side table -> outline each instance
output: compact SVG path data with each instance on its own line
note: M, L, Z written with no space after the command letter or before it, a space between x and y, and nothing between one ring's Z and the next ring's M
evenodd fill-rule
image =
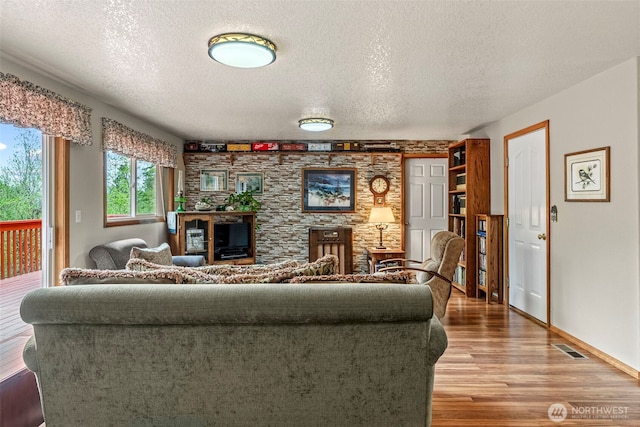
M370 273L375 273L380 267L379 262L382 260L394 258L404 258L405 254L405 251L400 249L386 249L366 248L367 260L369 265L369 269Z

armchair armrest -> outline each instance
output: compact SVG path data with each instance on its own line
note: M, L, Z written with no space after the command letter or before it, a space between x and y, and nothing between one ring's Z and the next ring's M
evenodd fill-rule
M396 266L394 267L385 267L378 270L379 272L399 270L410 270L423 272L428 274L439 278L445 281L446 283L451 284L452 280L434 271L424 269L416 267L404 266Z
M388 258L390 259L385 259L378 262L382 264L394 262L399 262L403 265L405 265L408 263L415 263L420 264L423 262L421 261L408 259L402 258Z
M27 368L32 371L38 373L37 351L35 339L35 335L32 335L25 344L23 348L23 360Z
M433 316L430 323L429 339L428 362L429 364L434 365L444 352L448 346L448 339L443 326L437 316Z

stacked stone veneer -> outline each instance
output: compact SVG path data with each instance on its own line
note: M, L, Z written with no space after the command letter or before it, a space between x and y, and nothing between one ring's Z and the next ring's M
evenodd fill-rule
M374 225L367 222L374 197L369 190L369 181L374 175L383 174L390 180L390 190L386 198L387 205L392 207L397 222L383 232L384 245L390 248L400 248L401 240L403 207L402 194L402 153L316 152L251 152L247 153L188 153L184 155L186 206L187 210L193 210L196 202L203 196L209 196L216 205L224 203L229 194L235 192L236 174L240 172L264 173L264 194L254 196L263 203L256 217L260 227L256 232L257 263L278 262L288 257L303 261L308 261L308 230L315 227L351 227L353 231L354 272L364 272L368 269L364 249L377 245L379 234ZM302 168L353 168L357 170L356 213L302 213ZM226 170L228 174L228 191L201 192L199 174L202 169ZM401 141L403 153L446 153L449 141Z

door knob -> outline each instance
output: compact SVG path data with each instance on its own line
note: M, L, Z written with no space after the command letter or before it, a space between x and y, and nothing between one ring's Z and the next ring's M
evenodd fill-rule
M537 236L539 240L546 240L547 237L545 233L541 233L543 234L538 234L538 236Z

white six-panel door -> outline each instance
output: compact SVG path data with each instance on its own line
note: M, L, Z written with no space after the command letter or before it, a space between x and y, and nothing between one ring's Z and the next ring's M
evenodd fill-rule
M405 244L406 258L422 261L430 256L430 246L431 238L439 231L447 229L447 158L408 158L405 164Z
M508 140L508 260L509 304L547 324L547 314L547 211L546 190L547 186L546 169L546 129L542 128Z

